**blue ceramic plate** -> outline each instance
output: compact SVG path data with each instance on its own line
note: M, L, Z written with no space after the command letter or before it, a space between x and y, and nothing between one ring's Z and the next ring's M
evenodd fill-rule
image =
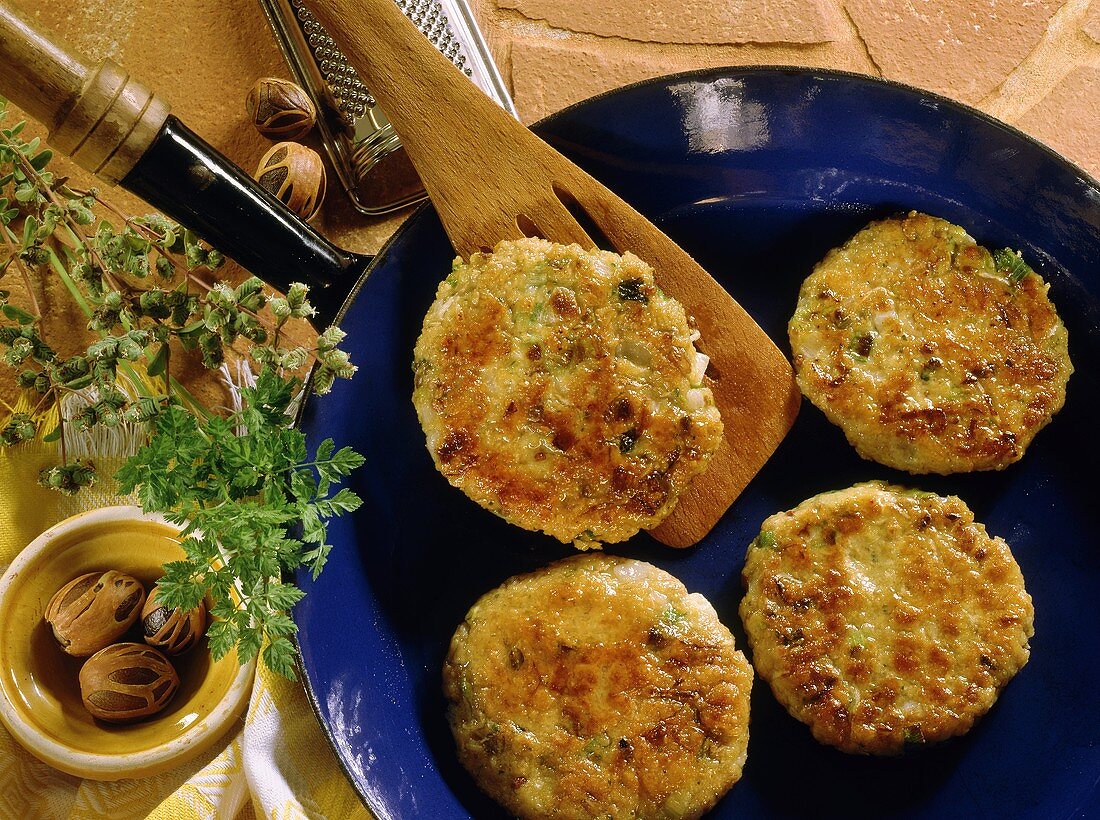
M871 219L916 208L962 224L981 244L1017 247L1051 284L1051 294L1067 325L1074 365L1066 405L1021 461L1000 473L914 478L860 459L817 409L806 402L788 439L703 543L686 551L669 550L642 535L609 550L654 562L706 596L745 647L737 612L744 550L765 517L819 492L878 477L963 497L992 533L1008 539L1022 568L1037 610L1031 660L971 734L904 760L851 757L814 743L807 728L788 716L759 680L753 690L750 746L744 777L716 808L713 817L1081 817L1100 812L1100 507L1096 495L1100 353L1100 186L1076 168L1015 130L944 98L860 76L803 69L729 69L665 78L616 91L564 111L539 125L540 134L655 221L716 277L786 351L786 327L801 282L826 251L846 240ZM308 595L296 612L305 677L322 723L350 779L367 804L382 818L503 818L458 764L445 718L439 675L449 638L474 600L515 573L535 569L572 552L554 540L513 527L470 502L435 472L411 403L413 346L437 285L453 255L434 213L426 208L411 219L382 253L343 317L360 373L306 410L305 424L314 445L328 435L365 453L368 462L353 483L365 506L331 528L335 550L320 580L298 579Z

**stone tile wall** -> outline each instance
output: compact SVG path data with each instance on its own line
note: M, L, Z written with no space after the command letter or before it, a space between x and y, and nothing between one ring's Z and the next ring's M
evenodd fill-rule
M480 0L480 16L524 118L531 122L560 107L624 83L700 66L775 64L795 64L844 69L890 78L937 92L978 107L1037 136L1097 176L1100 169L1100 0L933 0L726 0L722 3L675 0Z

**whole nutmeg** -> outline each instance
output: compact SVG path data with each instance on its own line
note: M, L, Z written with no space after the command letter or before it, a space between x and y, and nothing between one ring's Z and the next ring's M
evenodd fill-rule
M307 134L316 123L317 114L315 106L304 90L293 82L277 78L260 78L251 89L246 98L246 108L253 124L261 134L273 139L299 139Z
M80 671L79 680L82 700L87 710L95 717L109 722L124 723L150 716L162 710L174 696L180 685L178 674L165 656L155 649L139 643L118 643L101 650L86 661Z
M305 220L310 221L316 216L324 199L326 188L326 174L323 161L317 152L303 145L292 142L281 142L272 147L262 158L254 176L262 187L272 194Z
M178 655L192 648L203 634L206 626L206 610L203 603L191 610L170 609L158 600L159 587L154 586L141 613L141 620L144 637L147 643L170 655Z
M90 572L75 578L59 590L49 602L44 617L65 652L76 657L86 657L104 648L122 636L138 617L146 598L144 587L133 576L111 570L104 572Z

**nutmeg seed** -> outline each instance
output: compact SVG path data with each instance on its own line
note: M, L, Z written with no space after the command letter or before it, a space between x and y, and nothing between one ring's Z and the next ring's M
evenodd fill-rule
M94 654L122 636L138 617L146 598L144 587L133 576L111 570L106 572L90 572L73 579L56 593L48 604L44 617L64 651L72 656L85 657Z
M180 685L180 679L169 661L156 649L138 643L118 643L101 650L86 661L80 671L79 680L82 700L86 709L95 717L108 722L125 723L156 714L170 702Z
M284 203L293 211L307 221L311 221L318 213L326 192L326 174L323 161L316 151L294 142L281 142L272 147L261 159L254 176L262 187Z
M253 124L261 134L273 139L301 139L315 126L317 114L315 106L304 90L293 82L278 78L261 78L253 85L246 98L246 109Z
M156 598L160 587L154 586L149 595L141 614L142 629L147 643L170 655L178 655L192 648L203 634L206 626L206 609L202 603L193 609L186 611L166 607Z

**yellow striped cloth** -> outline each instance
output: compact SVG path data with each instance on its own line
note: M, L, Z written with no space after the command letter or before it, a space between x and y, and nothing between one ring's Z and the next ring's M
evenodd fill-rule
M370 818L342 773L300 685L289 682L260 667L246 717L229 731L223 742L196 760L159 776L105 783L77 778L61 773L28 754L0 726L0 818L110 820L151 817L160 820L282 818ZM105 480L93 490L68 498L36 486L39 468L57 462L54 445L30 444L11 449L0 448L0 571L40 532L70 515L97 506L119 503ZM96 458L100 476L111 476L120 459Z

